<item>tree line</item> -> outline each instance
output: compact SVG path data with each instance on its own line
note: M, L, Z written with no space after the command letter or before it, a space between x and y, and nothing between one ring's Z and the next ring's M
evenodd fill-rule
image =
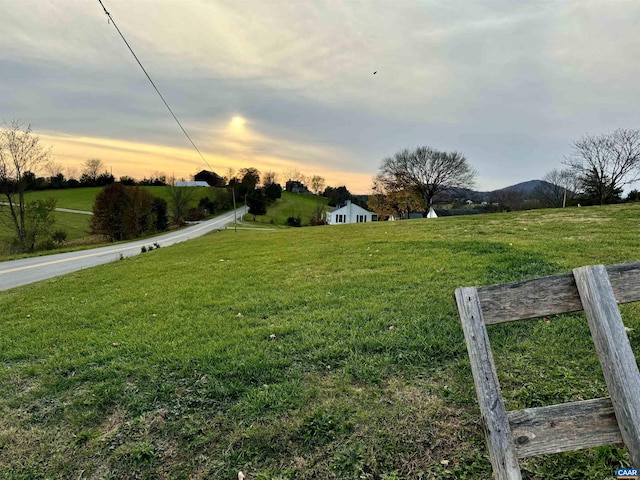
M572 144L570 152L562 161L563 168L555 169L543 176L543 181L533 194L533 198L525 199L521 193L511 190L497 191L481 205L473 208L478 212L483 212L537 208L560 207L571 205L601 205L621 202L624 188L640 180L640 129L618 129L613 132L600 135L586 135ZM427 146L421 146L412 150L404 149L382 160L378 175L374 178L367 206L381 218L393 216L406 217L416 211L425 216L435 203L448 204L454 208L463 206L463 202L472 195L471 191L476 173L463 154L456 152L442 152ZM631 190L627 196L626 201L639 201L640 197L638 190ZM468 213L468 209L461 208L459 212Z

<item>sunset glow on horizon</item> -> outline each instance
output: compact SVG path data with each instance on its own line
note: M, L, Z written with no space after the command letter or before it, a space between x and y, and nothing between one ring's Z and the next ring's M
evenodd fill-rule
M191 179L195 173L209 168L192 148L182 148L105 138L85 137L76 137L53 133L43 133L33 132L41 138L42 145L46 148L51 147L51 156L54 163L63 167L63 173L73 172L79 176L87 159L98 158L102 160L107 171L113 174L117 181L121 176L128 176L140 180L161 172L169 178ZM224 177L230 169L237 171L242 168L255 167L262 173L273 170L277 175L277 180L284 186L286 172L296 170L307 176L319 175L325 177L327 186L340 186L348 184L353 193L367 194L370 190L371 175L355 173L350 174L321 167L314 168L294 160L275 157L268 154L257 154L250 157L245 153L234 156L234 143L220 141L221 145L230 150L229 154L218 154L200 149L212 170ZM244 129L247 120L235 116L228 124L233 130ZM265 138L244 131L246 141L266 142ZM247 143L247 151L251 148Z
M88 158L101 158L117 179L124 175L140 178L159 171L185 179L208 166L223 175L247 166L278 173L296 170L307 176L322 175L329 186L346 186L352 193L367 194L384 158L418 146L462 153L477 172L476 190L487 191L542 177L562 165L574 142L587 133L597 135L640 125L640 58L636 44L640 2L419 2L311 2L104 0L104 9L95 1L0 0L0 112L0 124L17 119L32 126L52 148L58 163L80 170ZM207 162L193 149L181 128L187 132ZM106 8L114 22L104 18Z

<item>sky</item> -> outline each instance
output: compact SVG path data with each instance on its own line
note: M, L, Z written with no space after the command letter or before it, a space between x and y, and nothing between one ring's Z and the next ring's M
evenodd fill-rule
M486 191L542 177L552 169L560 168L573 143L586 134L600 135L621 128L640 128L640 1L347 1L101 0L118 27L207 162L195 151L141 70L97 0L0 0L0 122L30 124L65 172L80 174L85 159L100 158L116 178L126 175L140 179L158 172L186 180L201 169L212 169L221 175L247 166L276 173L281 184L294 172L325 177L327 186L345 185L352 193L367 194L383 159L403 149L427 145L439 150L462 152L476 171L476 189Z

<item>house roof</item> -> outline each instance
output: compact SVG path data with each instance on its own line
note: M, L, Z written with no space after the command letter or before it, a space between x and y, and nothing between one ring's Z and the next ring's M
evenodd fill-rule
M349 201L347 201L347 204L341 207L335 209L331 211L331 213L335 212L339 212L340 210L347 209L351 208L352 212L355 208L355 211L358 211L373 215L376 213L367 210L360 206Z
M175 186L180 187L188 187L186 186L195 187L209 187L210 185L205 181L177 181L175 185Z

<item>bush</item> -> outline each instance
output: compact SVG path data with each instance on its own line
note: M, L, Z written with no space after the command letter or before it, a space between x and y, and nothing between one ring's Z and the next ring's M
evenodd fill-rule
M293 227L301 227L301 218L299 217L295 217L291 216L287 218L287 225Z
M54 243L59 245L63 244L66 240L68 235L66 231L62 229L57 229L59 230L55 230L52 234L51 239Z
M199 221L204 219L205 217L204 212L198 208L192 208L187 211L187 212L184 217L185 222L186 221Z

